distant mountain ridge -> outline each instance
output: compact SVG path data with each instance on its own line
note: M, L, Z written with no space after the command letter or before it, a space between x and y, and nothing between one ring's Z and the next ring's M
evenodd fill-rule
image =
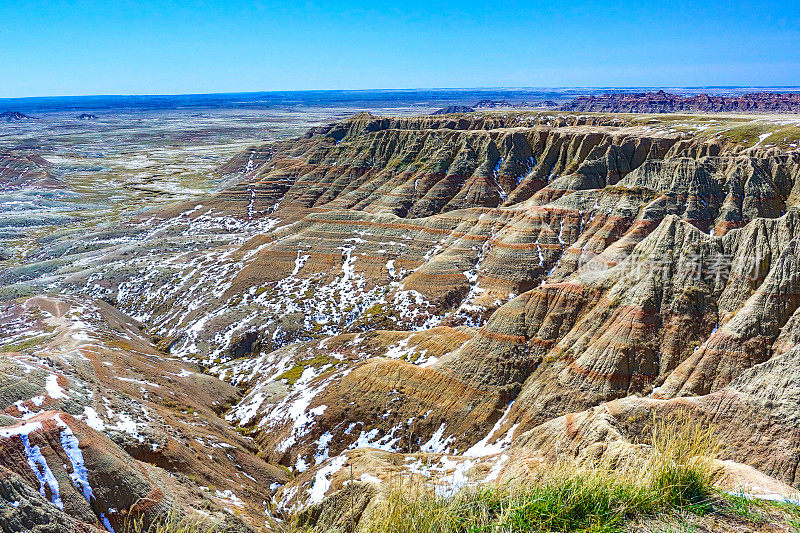
M460 106L456 105L454 106L449 106L438 110L431 113L434 115L450 114L457 113L471 113L475 111L475 109L471 107L465 106Z
M26 120L33 120L34 117L29 116L17 111L6 111L1 113L0 114L0 119L8 122Z
M494 100L484 99L471 106L457 105L451 105L433 112L432 115L439 115L457 113L471 113L477 110L496 109L531 108L555 108L559 105L555 101L551 100L532 101L532 102L523 101L517 104L513 104L505 100Z
M655 92L650 92L627 94L617 93L598 96L581 96L561 106L561 111L580 112L616 112L649 113L703 112L789 113L800 113L800 93L777 93L761 92L745 94L740 96L712 96L705 94L690 96L682 96L660 90Z

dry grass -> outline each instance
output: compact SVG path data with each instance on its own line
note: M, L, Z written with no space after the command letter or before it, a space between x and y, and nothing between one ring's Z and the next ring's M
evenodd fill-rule
M682 413L670 419L652 420L650 441L651 447L644 465L645 482L653 489L662 492L669 502L679 506L698 502L707 495L712 485L711 462L718 454L720 443L716 437L712 426L707 426L692 420L688 414Z
M437 496L421 485L400 486L390 489L384 501L359 530L380 533L457 533L537 531L571 531L600 532L620 530L626 522L640 517L687 511L701 513L707 512L716 494L712 486L711 462L719 446L712 429L684 417L668 421L653 421L649 438L650 444L642 454L624 459L604 460L590 465L564 462L546 471L534 482L510 484L502 487L479 487L466 489L449 498Z
M171 515L146 525L142 516L127 519L122 529L122 533L223 533L218 527L200 520L186 518L175 515Z

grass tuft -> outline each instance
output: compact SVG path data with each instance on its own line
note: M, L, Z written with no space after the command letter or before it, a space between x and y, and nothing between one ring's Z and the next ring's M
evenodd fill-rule
M649 477L648 483L651 491L661 494L664 504L678 507L701 504L711 492L713 483L711 463L718 453L720 444L714 433L714 427L703 425L690 419L688 414L682 413L670 419L653 420L651 432L651 449L644 466L646 473Z
M711 462L720 447L712 429L682 415L672 420L653 420L648 444L640 454L587 464L564 462L542 473L537 481L496 487L487 486L467 488L450 497L437 496L421 484L393 487L359 530L380 533L457 533L547 531L608 532L621 530L627 521L649 516L686 511L701 515L709 511L717 493L713 487Z
M200 520L192 519L175 515L171 515L155 521L149 524L145 524L144 517L141 515L135 518L130 517L126 520L122 529L122 533L222 533L218 527Z

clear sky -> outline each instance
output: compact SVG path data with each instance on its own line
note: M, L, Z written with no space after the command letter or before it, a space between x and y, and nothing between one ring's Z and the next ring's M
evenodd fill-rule
M0 0L0 97L101 94L162 94L320 89L463 87L579 86L800 85L800 0L751 1L729 0L599 0L533 1L498 0L493 2L417 0L391 2L323 0L292 1L140 0Z

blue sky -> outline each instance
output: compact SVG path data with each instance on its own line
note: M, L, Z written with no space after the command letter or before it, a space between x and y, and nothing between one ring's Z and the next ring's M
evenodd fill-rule
M504 0L496 2L416 0L391 2L293 1L136 0L97 1L87 0L0 0L0 97L100 94L158 94L318 89L534 86L619 86L800 85L800 0L754 2L709 0L613 1L582 0L545 2Z

